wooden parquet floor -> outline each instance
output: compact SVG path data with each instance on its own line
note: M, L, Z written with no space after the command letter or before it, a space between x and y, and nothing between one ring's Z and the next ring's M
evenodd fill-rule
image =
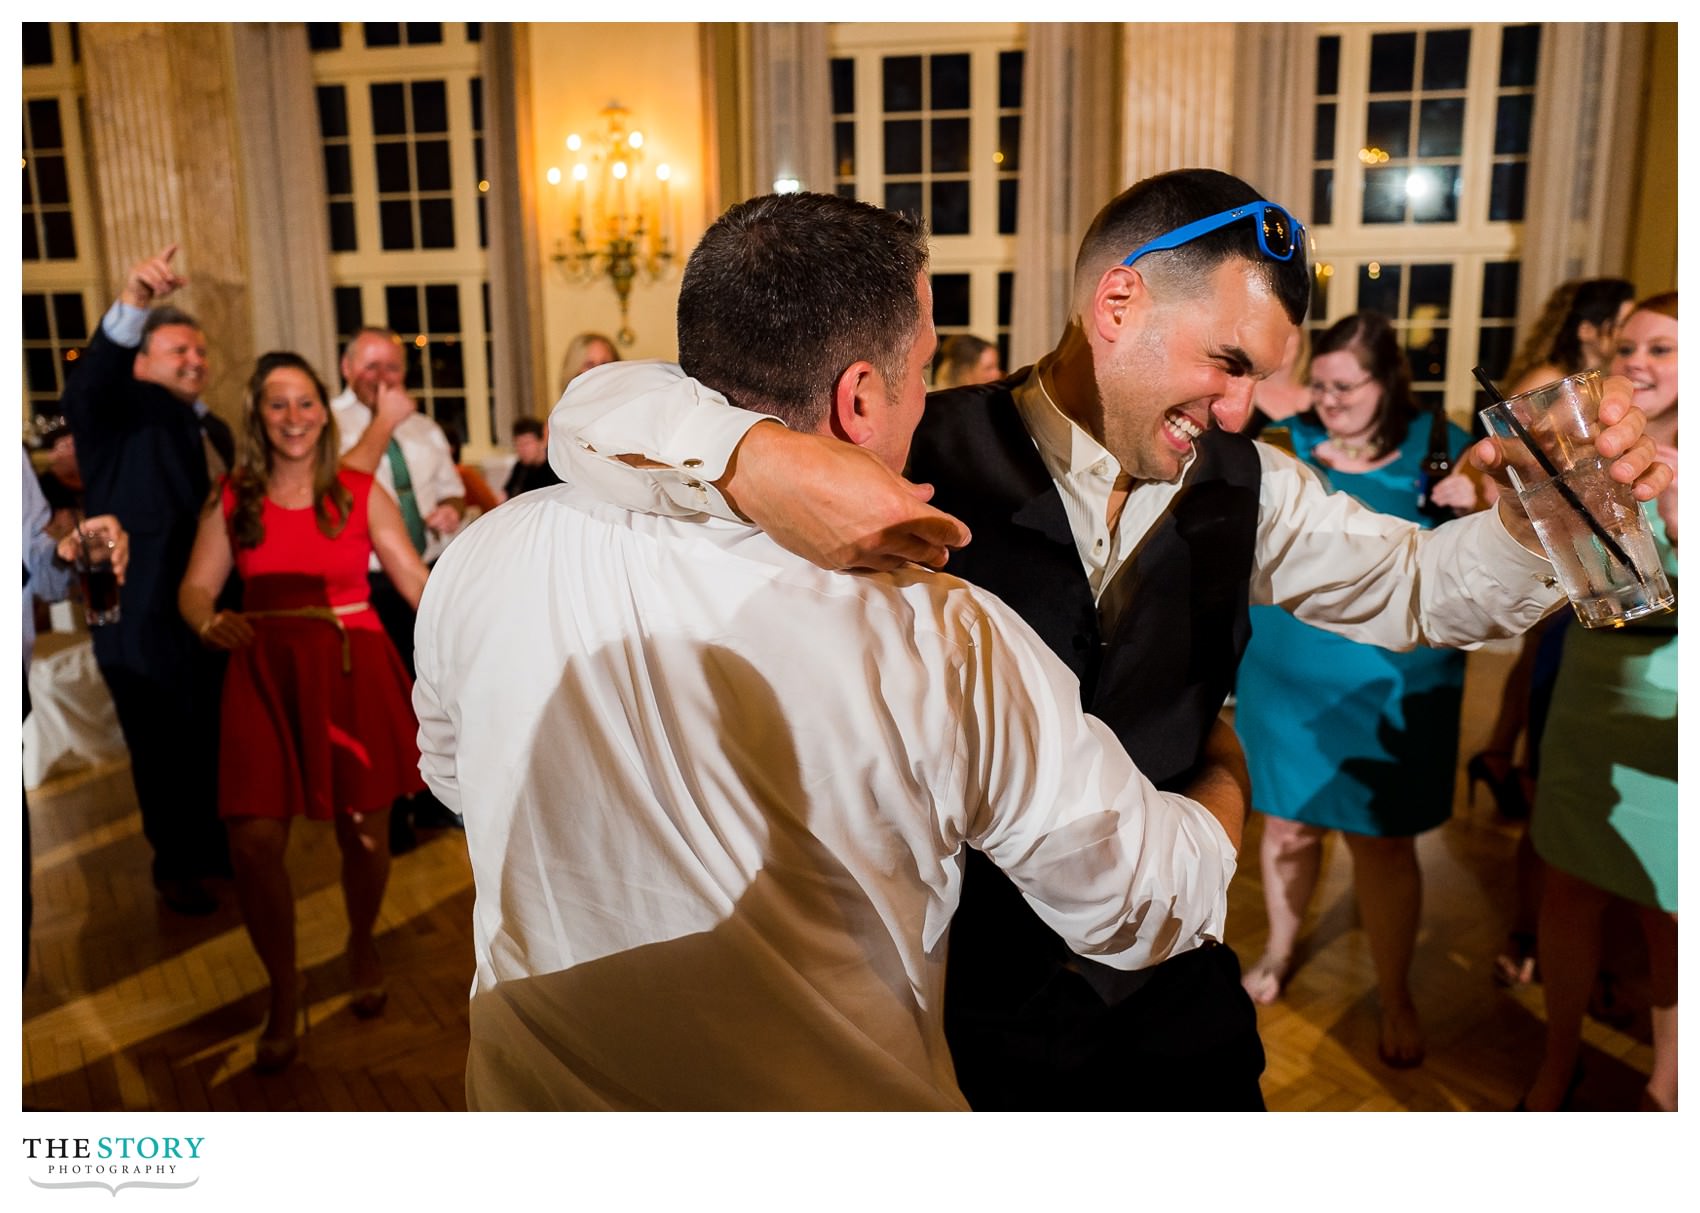
M124 764L59 779L31 797L36 902L32 966L22 1002L23 1105L42 1110L461 1110L472 958L470 872L461 834L441 831L395 862L379 927L392 996L381 1019L361 1022L348 1011L336 847L328 826L297 822L289 854L311 1024L296 1064L280 1075L260 1076L251 1071L253 1041L264 1014L264 974L248 943L227 883L218 889L225 908L207 919L181 919L158 906L147 877L148 855ZM1542 1029L1539 987L1509 993L1492 984L1490 973L1510 909L1515 828L1466 803L1461 779L1455 818L1419 843L1426 882L1425 915L1415 961L1414 987L1429 1033L1429 1061L1417 1070L1391 1071L1376 1060L1377 1014L1370 957L1354 913L1348 856L1332 843L1302 948L1304 960L1283 1001L1259 1012L1269 1061L1262 1085L1271 1110L1504 1110L1516 1103L1538 1058ZM1582 1107L1631 1107L1651 1061L1643 1017L1623 1032L1589 1020ZM1229 940L1248 964L1261 950L1264 919L1253 824L1230 896ZM1479 748L1508 658L1503 650L1471 657L1462 753Z

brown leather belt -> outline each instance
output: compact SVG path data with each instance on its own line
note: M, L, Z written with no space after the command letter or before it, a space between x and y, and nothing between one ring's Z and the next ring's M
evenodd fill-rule
M370 609L369 601L331 606L311 606L265 610L248 610L241 613L248 618L304 618L321 619L334 625L340 634L342 657L342 672L346 675L351 674L351 653L349 636L342 617Z

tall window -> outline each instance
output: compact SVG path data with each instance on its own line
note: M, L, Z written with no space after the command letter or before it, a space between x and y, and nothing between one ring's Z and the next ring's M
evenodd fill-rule
M1456 418L1463 419L1475 404L1474 364L1502 376L1511 356L1520 272L1520 249L1540 26L1407 24L1399 26L1323 26L1318 36L1310 218L1317 241L1316 291L1308 324L1314 336L1335 319L1358 310L1378 310L1390 316L1404 339L1419 400L1442 401Z
M341 23L310 24L327 192L333 301L340 344L361 324L387 325L401 334L407 353L407 388L438 423L456 427L474 451L494 446L485 293L487 278L485 200L492 183L484 176L482 84L478 74L480 23Z
M87 173L82 107L83 89L76 25L64 23L22 23L22 342L24 377L23 423L27 428L38 415L56 413L65 381L102 308L96 228Z
M940 335L971 333L997 342L1003 362L1008 360L1008 302L1013 275L1023 75L1023 26L1010 23L918 25L861 23L834 25L832 40L834 184L837 193L924 218L930 227L935 323Z

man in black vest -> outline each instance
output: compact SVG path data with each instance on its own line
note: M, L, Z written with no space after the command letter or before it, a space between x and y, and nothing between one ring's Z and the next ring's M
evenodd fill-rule
M88 513L116 515L131 536L131 557L118 622L92 629L95 653L125 736L144 833L153 849L153 881L167 907L184 914L209 914L218 907L202 878L229 875L226 841L217 813L217 765L220 697L225 659L199 642L177 612L177 592L212 480L235 460L231 430L199 399L207 368L207 337L192 317L172 307L152 307L184 284L171 266L175 244L132 267L117 301L109 309L68 380L60 406L75 436Z
M1279 602L1305 620L1387 646L1460 645L1524 630L1561 600L1531 527L1507 492L1500 508L1426 533L1336 496L1287 455L1240 437L1255 383L1276 370L1311 289L1302 226L1233 176L1190 169L1138 182L1102 209L1081 243L1070 324L1054 351L1000 383L934 394L911 449L910 476L933 483L935 501L972 527L974 542L950 556L949 571L996 591L1079 676L1084 705L1111 726L1144 773L1163 788L1185 780L1220 709L1249 635L1248 603ZM1114 974L1065 950L1002 876L970 855L947 963L946 1024L961 1086L975 1109L1261 1109L1262 1046L1232 951L1207 945L1135 974ZM883 567L896 556L941 565L952 521L918 506L905 516L898 493L870 475L864 493L847 493L832 451L746 414L726 476L713 482L727 502L789 548L833 567ZM689 474L728 455L718 418L629 412L576 416L567 400L553 413L551 456L563 476L657 511L722 508ZM1614 425L1601 447L1648 500L1669 481L1620 382L1601 414ZM665 465L632 489L609 461L638 462Z

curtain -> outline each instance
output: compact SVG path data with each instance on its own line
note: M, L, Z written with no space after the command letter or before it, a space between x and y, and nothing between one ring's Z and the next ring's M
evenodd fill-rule
M1096 212L1128 182L1118 180L1120 67L1118 62L1119 28L1115 23L1030 23L1025 55L1016 250L1010 337L1010 362L1015 367L1030 364L1057 343L1070 314L1073 263L1080 241Z
M1306 222L1312 219L1309 174L1315 93L1316 34L1314 27L1292 23L1242 24L1236 32L1236 77L1229 170Z
M750 27L751 119L753 142L754 189L758 194L772 191L777 180L792 179L804 190L832 192L830 61L827 24L817 23L755 23Z

